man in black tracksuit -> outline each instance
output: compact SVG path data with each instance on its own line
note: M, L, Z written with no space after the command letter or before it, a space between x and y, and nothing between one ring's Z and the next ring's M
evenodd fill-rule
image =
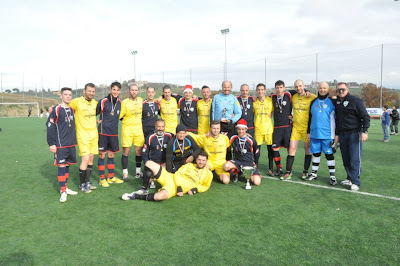
M341 153L344 166L347 173L347 178L340 184L351 186L351 190L355 191L359 190L360 183L361 165L362 143L368 139L368 129L370 125L370 119L362 100L355 96L349 94L348 84L341 82L337 84L337 95L338 97L335 104L336 122L335 143L340 142Z
M390 116L391 116L392 120L390 124L390 129L391 133L389 134L394 135L398 135L398 126L399 120L400 118L399 113L396 107L397 106L393 106ZM394 125L394 129L393 127Z

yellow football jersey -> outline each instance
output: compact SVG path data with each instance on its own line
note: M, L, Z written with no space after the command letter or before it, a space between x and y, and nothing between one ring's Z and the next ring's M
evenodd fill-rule
M196 164L191 163L181 166L179 169L174 175L174 179L175 181L176 187L181 187L184 194L195 187L199 193L207 191L211 185L213 179L213 175L211 171L207 168L199 169Z
M94 134L97 135L97 124L96 113L97 101L93 99L90 101L86 100L84 96L73 99L68 106L72 107L75 113L75 122L76 128L77 138L93 137Z
M205 102L203 98L197 102L198 126L198 134L206 134L210 129L210 110L212 103L212 99L211 99L207 102Z
M120 119L122 119L122 126L132 126L133 129L134 127L134 131L142 132L143 131L142 126L142 119L143 99L140 97L138 97L134 100L128 98L122 101L121 106Z
M190 134L199 146L201 148L208 153L209 157L209 160L213 162L225 161L226 160L226 156L227 148L230 147L230 141L228 137L222 134L219 134L217 138L211 137L213 136L208 137L204 134L198 135L193 134L189 132L188 134Z
M176 100L173 96L168 101L163 98L161 101L160 106L160 111L161 117L165 122L165 131L168 132L175 134L176 132L176 128L178 124L178 120L177 113L178 105Z
M301 96L297 93L292 97L293 115L293 127L297 129L298 130L307 130L309 117L310 105L312 101L316 98L316 94L311 94L311 96L307 98L305 95Z
M265 97L265 101L260 101L257 97L253 105L254 120L255 130L261 134L262 135L268 134L272 134L274 129L272 121L271 115L274 110L274 108L272 100L270 97Z

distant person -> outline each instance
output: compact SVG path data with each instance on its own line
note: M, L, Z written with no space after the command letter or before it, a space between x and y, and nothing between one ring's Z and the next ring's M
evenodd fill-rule
M335 108L336 120L336 130L335 143L340 142L340 148L342 156L343 164L347 173L347 178L341 182L342 185L351 186L351 191L358 191L360 185L361 165L362 145L368 138L368 129L370 125L370 118L362 100L355 96L349 94L348 84L344 82L341 82L336 85L338 99L337 97Z
M390 135L389 134L390 115L388 111L388 106L386 105L384 105L382 109L383 111L381 118L381 124L383 132L383 142L389 142Z
M47 140L50 150L54 155L54 165L58 166L58 172L57 176L60 187L60 202L67 202L67 195L76 195L78 193L68 188L67 184L69 176L69 166L77 163L76 156L76 151L75 147L77 143L75 127L75 117L74 110L68 106L72 98L72 88L61 88L61 104L57 105L54 111L50 115L47 127Z
M43 108L40 108L40 118L43 119L43 112L44 112Z
M30 106L28 109L28 117L30 117L32 112L32 108Z
M51 106L47 108L47 111L45 115L46 115L46 118L50 118L49 117L53 109L53 106Z
M393 105L392 110L390 115L392 119L390 126L391 135L399 135L398 129L398 125L400 118L399 113L395 105L394 107Z
M125 193L122 197L123 200L132 200L137 199L149 201L159 201L166 200L172 197L177 196L181 197L185 194L192 195L199 193L205 192L210 188L213 177L212 172L206 168L208 156L206 152L202 151L197 158L195 163L188 163L183 166L174 174L168 172L157 163L150 160L146 162L145 166L151 170L157 182L161 184L162 188L158 192L149 194L145 193L139 194L135 192L131 193Z

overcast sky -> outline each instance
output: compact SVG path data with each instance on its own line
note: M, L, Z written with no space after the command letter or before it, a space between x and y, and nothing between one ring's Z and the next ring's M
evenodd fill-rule
M61 76L61 86L68 85L78 77L78 83L95 82L108 83L113 80L133 78L133 57L130 52L137 49L136 61L137 79L150 80L160 80L164 71L166 82L190 82L190 68L192 68L192 81L195 85L220 83L223 77L224 49L224 37L219 30L226 28L230 29L227 39L228 78L240 82L254 83L265 82L264 57L268 60L267 83L273 82L285 73L294 73L286 79L303 78L308 81L325 78L323 71L329 72L326 78L367 78L373 75L375 80L380 78L380 44L400 44L400 1L388 0L313 0L214 1L183 1L162 0L154 1L110 0L60 1L40 0L9 1L1 0L0 5L0 72L4 72L5 83L24 72L26 84L34 84L43 74L45 81L55 83ZM324 53L363 49L375 47L350 54L350 63L356 65L364 61L369 62L365 68L336 72L340 62L333 69L323 70L324 61L320 61L321 77L315 77L315 53L322 53L319 59L324 60ZM399 59L386 75L395 77L391 82L400 83ZM400 59L400 45L389 47L396 56ZM345 57L349 58L348 54L326 54L332 59ZM241 62L251 62L244 64L235 64Z

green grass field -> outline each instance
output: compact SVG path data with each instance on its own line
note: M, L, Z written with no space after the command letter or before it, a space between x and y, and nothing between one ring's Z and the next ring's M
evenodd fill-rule
M335 264L358 265L398 265L400 250L400 201L343 191L348 187L336 186L339 190L307 186L292 182L263 179L261 186L248 191L244 190L244 182L223 185L215 180L208 192L193 196L175 197L165 202L121 201L121 194L138 189L140 180L98 189L92 193L68 197L68 203L59 203L59 188L52 154L47 149L45 121L38 118L0 119L0 145L2 153L0 168L1 225L0 230L0 265L51 265L55 264L74 265L90 264L133 265L177 265L201 264L206 265L237 264L254 265L331 265ZM368 141L364 144L362 185L359 191L400 198L399 173L399 152L400 136L392 136L389 143L381 143L382 135L379 121L373 119ZM321 162L318 180L311 183L330 188L326 163L324 157ZM299 181L303 163L303 149L299 149L294 168L294 181ZM72 166L68 187L78 190L78 166ZM340 182L345 176L339 151L336 155L337 177ZM267 156L264 148L261 159L261 173L265 174ZM116 160L116 173L121 177L120 152ZM130 173L134 174L134 156L130 157ZM92 179L98 181L98 173L95 165ZM282 157L286 159L286 151L282 151Z

